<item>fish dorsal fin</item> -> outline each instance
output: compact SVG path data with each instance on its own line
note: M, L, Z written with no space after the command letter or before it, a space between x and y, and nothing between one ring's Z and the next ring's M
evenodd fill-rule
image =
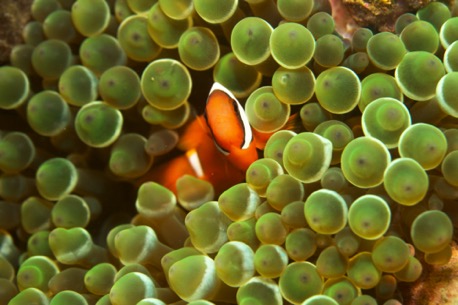
M245 112L243 108L234 95L225 87L216 81L210 91L207 101L205 112L205 117L210 130L216 145L219 150L226 154L230 153L231 147L235 147L242 150L248 148L253 139L253 134Z

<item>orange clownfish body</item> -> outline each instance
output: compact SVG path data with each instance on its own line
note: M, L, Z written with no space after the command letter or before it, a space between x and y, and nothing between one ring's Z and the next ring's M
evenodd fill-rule
M258 159L258 155L251 128L243 108L231 92L219 83L214 83L209 94L204 115L198 117L190 123L181 136L177 146L187 153L174 159L155 167L152 172L141 178L140 182L153 180L167 187L176 193L176 180L185 174L192 175L211 182L215 189L216 195L233 185L242 182L245 178L245 172L251 163Z
M227 158L233 165L243 171L246 171L250 164L254 161L258 159L255 142L253 140L253 133L247 117L242 107L233 94L227 89L219 83L214 83L211 89L207 102L205 112L206 121L216 146Z

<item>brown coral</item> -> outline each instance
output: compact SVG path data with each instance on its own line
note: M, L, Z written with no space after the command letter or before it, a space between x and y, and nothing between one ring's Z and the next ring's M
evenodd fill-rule
M13 46L20 43L22 39L21 33L24 26L30 19L30 6L33 0L4 0L0 2L0 24L2 25L0 28L0 64L5 64L8 60L10 51Z
M387 31L394 32L394 24L397 17L406 12L414 12L432 1L428 0L403 0L399 1L385 0L342 0L343 5L348 11L358 25L362 27L368 27L376 29L378 31ZM453 7L454 0L447 0L443 2L452 7Z

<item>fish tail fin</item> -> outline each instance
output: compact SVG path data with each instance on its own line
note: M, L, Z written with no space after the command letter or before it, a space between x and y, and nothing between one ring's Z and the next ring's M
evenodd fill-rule
M293 131L297 133L300 132L303 127L299 113L300 112L295 112L297 113L292 114L289 118L285 124L281 129L282 130L288 130Z
M289 118L283 127L278 130L289 130L293 131L297 133L303 128L299 113L293 113ZM261 132L254 129L253 128L253 133L255 144L256 144L256 148L263 150L268 140L276 131L274 132Z

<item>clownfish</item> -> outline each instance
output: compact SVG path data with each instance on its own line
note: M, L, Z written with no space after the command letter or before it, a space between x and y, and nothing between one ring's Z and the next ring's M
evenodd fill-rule
M177 147L186 153L178 157L154 167L152 171L140 179L140 181L154 181L161 184L176 193L176 180L186 174L209 181L214 187L215 193L219 194L231 186L244 181L246 171L251 163L258 159L258 149L263 149L266 141L272 133L265 134L253 131L251 127L244 109L237 99L229 90L219 83L215 82L211 88L207 99L204 114L196 117L193 121L189 123L180 137Z
M204 116L215 145L224 156L236 167L245 172L250 164L259 158L258 156L252 130L245 112L242 106L231 92L219 83L215 82L210 91L207 101Z

